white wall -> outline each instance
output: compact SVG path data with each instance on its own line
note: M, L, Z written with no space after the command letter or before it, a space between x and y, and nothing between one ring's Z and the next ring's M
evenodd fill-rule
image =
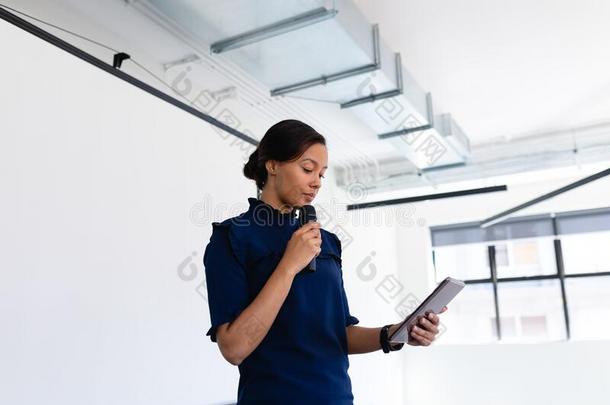
M5 332L0 335L0 403L101 404L214 404L235 402L239 372L222 358L216 346L205 335L209 321L202 271L202 253L211 233L211 221L227 218L247 209L247 197L255 196L255 185L241 176L241 168L250 149L186 113L116 79L4 22L0 24L0 43L5 51L14 50L14 63L0 65L0 152L1 178L0 243L2 247L0 281L0 314ZM387 357L380 352L350 357L356 405L401 402L402 363L399 356ZM370 295L370 286L358 285L348 273L345 287L363 326L378 326L397 320L386 314L382 301L361 305ZM323 204L335 196L331 169L316 203ZM370 235L354 234L359 245L366 246ZM391 264L395 252L390 248L383 256ZM329 150L331 167L334 154Z
M202 279L202 253L211 231L210 220L229 216L247 209L247 197L255 195L255 186L241 175L244 153L230 138L224 139L205 123L81 61L2 21L0 25L0 43L5 55L12 53L14 61L0 64L0 184L0 247L0 316L3 328L0 340L0 403L7 404L169 404L225 403L236 398L237 370L221 358L216 346L204 335L209 325L208 305L196 290ZM240 203L229 212L219 211L213 218L197 211L196 203L204 201L215 205ZM194 265L194 280L184 282L178 272L180 264L185 278ZM196 222L189 217L194 206Z
M393 236L394 224L383 225L383 220L386 209L370 209L360 215L348 214L344 209L346 204L356 202L344 194L337 191L335 223L343 227L348 236L342 237L343 245L342 257L344 282L351 313L361 321L357 326L370 327L380 327L384 325L399 322L399 317L393 312L392 299L376 290L383 291L383 283L387 276L393 275L398 276L396 265L397 241ZM363 404L370 405L403 403L403 364L401 352L385 354L381 350L376 352L350 356L350 374L352 379L355 404ZM366 226L365 220L371 221Z
M438 404L507 405L511 404L538 405L564 405L577 403L606 404L610 390L608 383L610 379L610 345L608 341L588 342L561 342L548 344L530 345L432 346L425 350L412 351L406 358L407 363L405 379L405 404Z

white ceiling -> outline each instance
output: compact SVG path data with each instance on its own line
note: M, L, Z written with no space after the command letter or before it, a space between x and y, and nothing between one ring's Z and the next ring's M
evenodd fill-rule
M486 142L497 137L512 138L610 119L610 1L540 0L535 1L517 0L507 1L489 0L354 0L371 22L379 22L381 35L394 50L401 52L404 65L427 91L431 91L435 102L442 112L451 112L474 144Z
M498 136L507 139L562 130L602 121L610 121L610 23L610 1L591 1L541 0L536 2L484 0L462 0L458 2L445 0L354 0L371 23L379 23L381 36L393 50L401 52L403 63L425 91L431 91L438 112L450 112L475 145L493 143ZM334 164L344 160L372 171L381 159L398 157L398 152L350 114L336 105L289 98L269 98L267 89L248 79L233 80L219 74L223 64L204 70L203 82L214 90L235 84L243 109L243 122L259 137L273 122L290 116L304 120L323 132L328 139ZM193 51L122 0L100 2L93 0L5 0L6 3L67 28L128 51L150 69L159 72L162 63L184 57ZM106 60L111 60L112 53L44 27ZM123 70L155 85L159 84L128 62Z

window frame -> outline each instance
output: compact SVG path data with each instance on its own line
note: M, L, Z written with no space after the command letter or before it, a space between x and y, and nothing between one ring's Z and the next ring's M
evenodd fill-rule
M435 255L435 247L452 245L448 243L440 243L435 245L435 232L443 232L445 238L448 232L462 232L469 240L464 243L455 244L469 244L484 241L488 242L487 249L487 259L489 264L490 274L488 278L463 280L466 285L473 284L492 284L495 312L495 318L497 335L495 340L502 341L502 333L498 292L499 283L526 281L549 280L559 280L566 334L566 340L571 341L571 335L568 298L566 291L566 279L590 277L610 277L610 271L589 273L582 272L566 274L564 265L561 235L584 233L601 230L597 228L591 230L581 229L575 232L560 232L561 226L557 219L567 218L573 222L579 218L588 218L592 215L605 217L610 215L610 207L598 209L567 212L556 215L552 213L527 217L516 218L508 221L508 225L504 224L504 228L512 223L521 225L528 222L537 223L549 221L552 228L552 234L542 234L529 236L529 238L538 238L552 235L556 270L553 274L530 276L508 277L498 277L496 261L496 242L493 238L494 232L481 232L474 237L484 238L474 242L472 238L476 232L473 228L473 223L457 224L430 228L432 240L432 257L434 268L434 277L438 285ZM524 236L516 236L496 240L515 240L524 238Z

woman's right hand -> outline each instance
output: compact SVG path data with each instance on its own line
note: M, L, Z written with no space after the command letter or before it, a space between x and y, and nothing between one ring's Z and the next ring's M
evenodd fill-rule
M321 241L320 223L315 221L310 221L295 231L288 242L286 249L280 263L284 267L293 275L297 274L309 264L313 258L318 256L321 251Z

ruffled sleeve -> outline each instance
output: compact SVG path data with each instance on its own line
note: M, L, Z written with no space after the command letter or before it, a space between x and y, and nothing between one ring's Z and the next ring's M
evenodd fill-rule
M229 220L221 223L216 222L212 223L213 228L209 243L206 247L203 258L206 279L208 303L211 321L211 326L206 335L211 337L212 342L216 342L216 333L218 326L234 320L248 305L249 299L246 275L241 248L241 244L235 242L235 236L231 229L233 225Z
M350 313L348 302L344 286L343 280L343 276L341 276L341 294L343 303L345 324L346 327L352 325L358 324L360 322L359 319L352 315ZM333 233L329 232L335 242L334 244L337 251L339 257L341 257L342 252L340 239Z

